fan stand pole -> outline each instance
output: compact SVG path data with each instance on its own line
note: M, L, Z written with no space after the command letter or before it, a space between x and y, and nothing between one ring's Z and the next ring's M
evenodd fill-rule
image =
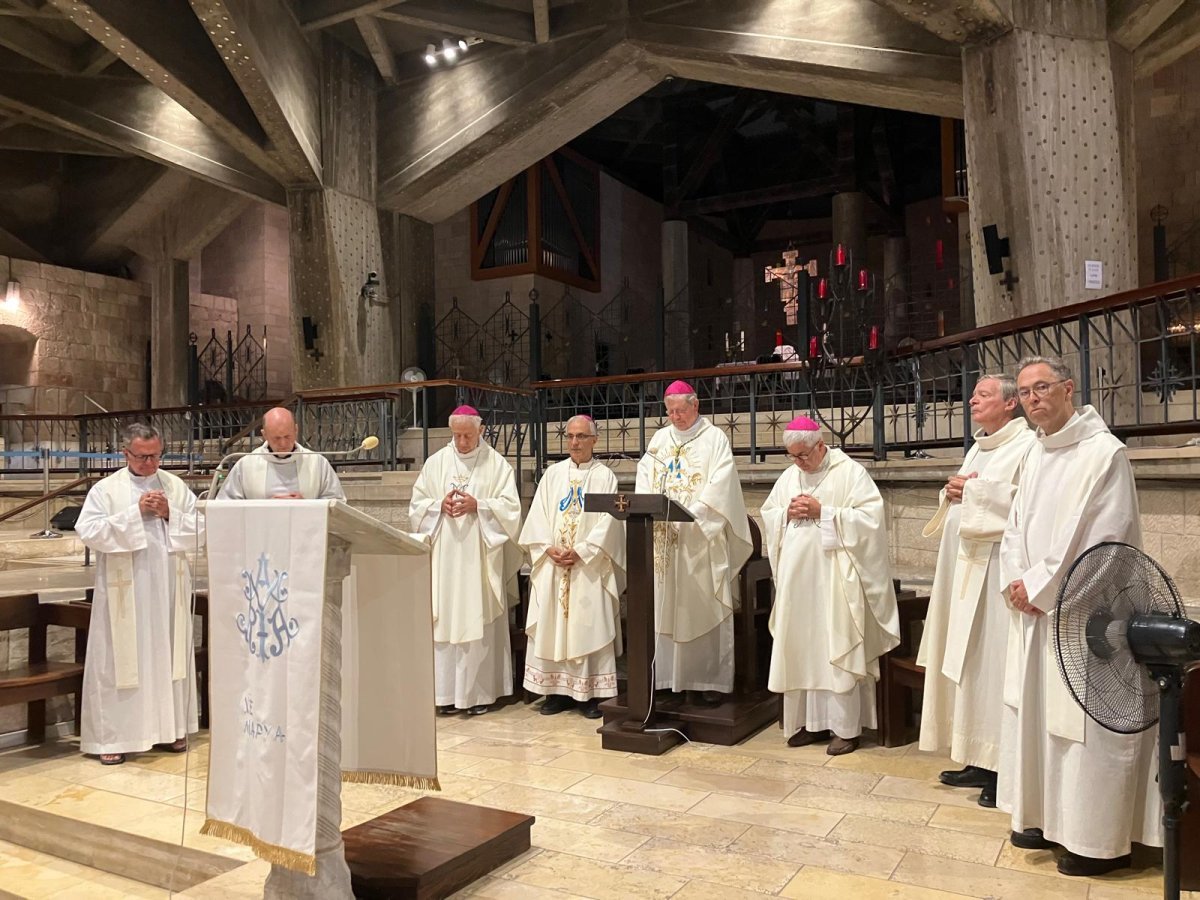
M1182 695L1182 670L1177 668L1153 672L1160 694L1159 739L1159 785L1163 806L1162 822L1163 826L1164 900L1180 900L1180 838L1181 822L1187 799L1186 764L1186 753L1180 715Z

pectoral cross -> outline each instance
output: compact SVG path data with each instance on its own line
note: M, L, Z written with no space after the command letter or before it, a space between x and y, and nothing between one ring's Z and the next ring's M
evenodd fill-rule
M620 512L625 512L630 505L628 500L624 494L618 494L618 495L614 503L616 509Z
M779 281L780 299L783 304L788 325L796 325L798 320L798 274L803 271L807 271L809 275L815 277L817 273L817 266L815 258L802 266L796 263L800 252L790 248L783 252L784 265L765 268L765 282Z

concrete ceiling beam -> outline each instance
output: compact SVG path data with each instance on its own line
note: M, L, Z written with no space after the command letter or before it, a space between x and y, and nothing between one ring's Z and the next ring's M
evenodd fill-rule
M380 122L407 122L412 127L380 129L378 204L433 223L449 216L571 140L660 82L662 73L646 61L635 47L624 41L620 29L596 36L585 36L512 50L495 58L432 73L420 83L381 95Z
M234 150L222 138L172 98L148 83L131 80L0 71L0 106L23 113L39 123L173 167L232 190L280 204L285 203L285 192L278 182Z
M474 36L486 41L519 46L533 44L536 40L533 15L513 10L499 8L476 0L455 0L451 3L422 2L418 0L409 0L405 3L377 12L379 18L404 24L447 32L464 37Z
M177 259L190 259L210 243L252 203L250 199L190 178L178 200L160 209L156 217L139 231L125 239L126 246L138 255L151 259L165 256Z
M402 0L299 0L296 8L297 18L303 31L313 31L362 17L376 14L380 11L399 4Z
M267 136L277 163L287 172L283 182L289 186L314 185L322 182L320 79L318 57L285 0L189 0L192 7Z
M372 16L359 16L354 21L380 75L387 84L394 84L398 79L398 73L395 55L390 46L378 20Z
M47 130L28 123L20 123L10 126L6 125L0 129L0 150L16 150L75 155L117 157L128 156L125 152L110 146L72 135Z
M959 44L985 43L1011 30L1012 23L995 0L922 0L918 3L908 0L874 0L879 4L909 21L918 25L944 40Z
M534 23L534 32L536 43L547 43L551 39L550 0L532 0L532 7Z
M46 34L38 28L16 19L6 19L0 26L0 47L4 47L53 71L62 74L73 74L80 70L70 46Z
M1109 38L1129 50L1135 50L1174 14L1183 4L1184 0L1109 0L1107 12Z
M187 0L159 0L145 4L131 4L124 0L50 0L66 17L105 48L204 122L240 153L277 179L286 178L286 170L267 152L268 137Z
M1138 78L1151 75L1200 46L1200 0L1183 0L1179 7L1163 24L1138 46L1133 55L1135 74Z

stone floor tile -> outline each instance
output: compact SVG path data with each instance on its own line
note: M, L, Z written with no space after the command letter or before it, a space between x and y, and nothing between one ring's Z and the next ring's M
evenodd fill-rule
M493 807L536 816L543 815L571 822L588 823L613 806L613 802L510 784L497 784L489 791L473 799L477 805Z
M694 814L729 821L742 822L749 825L762 825L783 830L824 837L842 820L842 814L819 810L812 810L795 805L768 802L724 795L712 794L698 804L691 810Z
M643 835L622 831L612 828L563 821L546 816L539 816L532 828L532 844L542 849L565 853L605 862L618 862L651 839Z
M688 767L679 767L659 778L656 783L660 784L771 801L779 801L792 792L793 786L785 781L754 776L700 770Z
M677 764L668 756L658 757L638 755L611 755L606 751L594 751L572 750L546 764L551 767L636 781L652 782L676 768Z
M801 805L810 808L858 815L875 819L921 825L927 823L937 808L934 804L877 797L850 791L839 791L815 785L800 784L784 799L785 803Z
M618 804L598 816L592 823L649 837L661 838L703 847L723 848L731 844L750 827L744 823L726 821L685 813L679 813L628 804Z
M954 788L942 784L936 780L936 776L927 778L902 777L891 774L886 774L870 792L877 796L936 803L940 805L950 805L979 810L984 809L978 805L979 789ZM992 814L1002 818L1003 813L993 810Z
M805 866L780 893L780 896L800 900L962 900L962 895L879 879L830 871L811 866Z
M1001 839L984 837L925 826L915 826L847 815L829 836L839 840L879 845L990 866L994 863L1004 843Z
M786 885L799 869L799 864L743 852L697 847L693 845L659 839L653 839L626 857L624 864L633 868L648 869L676 875L687 879L699 877L708 882L763 893L773 894Z
M516 784L559 792L566 789L588 777L587 773L571 771L544 766L490 759L474 759L472 764L461 773L470 777L477 777L497 782Z
M537 745L522 745L480 738L471 738L467 742L454 746L454 752L461 755L538 765L545 765L567 753L566 748ZM439 765L442 754L439 749Z
M930 826L977 834L990 837L997 837L1006 841L1011 833L1011 821L1008 815L994 810L977 807L962 807L955 805L940 805L928 823Z
M889 877L904 855L904 851L892 848L812 836L763 826L752 826L731 845L732 849L794 862L801 865L814 865L827 869L885 879Z
M564 793L623 803L629 803L680 812L685 812L709 795L705 791L641 782L604 775L589 775L582 781L566 789Z
M594 900L628 900L635 897L641 900L667 900L686 884L687 879L655 871L641 870L626 865L597 862L570 855L545 851L511 871L511 879L525 884L577 893Z
M919 853L908 853L901 862L893 876L894 881L995 900L1082 900L1087 897L1089 885L1086 880L1080 880L1050 877Z

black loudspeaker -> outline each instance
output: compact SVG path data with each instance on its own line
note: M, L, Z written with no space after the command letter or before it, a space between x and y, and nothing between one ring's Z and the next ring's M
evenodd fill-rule
M318 331L318 326L310 316L303 316L302 321L303 337L305 350L310 350L314 349L315 343L319 336Z
M81 506L69 506L61 509L51 518L51 526L56 529L67 531L73 531L77 520L82 508Z
M989 274L1002 274L1004 270L1003 259L1010 256L1010 246L1008 238L1000 238L997 225L986 225L982 230Z

